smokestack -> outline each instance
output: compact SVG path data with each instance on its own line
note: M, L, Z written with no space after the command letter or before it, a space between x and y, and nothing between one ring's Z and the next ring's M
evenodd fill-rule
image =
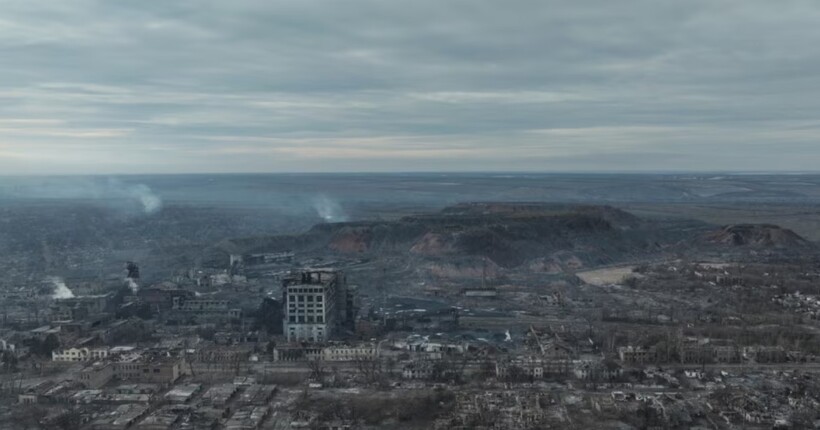
M132 293L136 295L139 291L139 287L136 281L140 278L140 274L138 265L135 262L129 261L126 264L126 268L127 274L125 280Z
M61 278L57 277L48 277L47 280L49 282L54 286L54 290L52 294L52 298L56 300L73 298L75 297L74 293L70 290Z

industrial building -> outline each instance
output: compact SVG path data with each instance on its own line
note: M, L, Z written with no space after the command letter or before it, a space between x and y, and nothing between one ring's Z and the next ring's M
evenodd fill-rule
M352 324L353 316L353 300L352 295L347 285L344 273L336 270L323 269L301 271L283 281L284 333L289 341L323 342L333 337Z

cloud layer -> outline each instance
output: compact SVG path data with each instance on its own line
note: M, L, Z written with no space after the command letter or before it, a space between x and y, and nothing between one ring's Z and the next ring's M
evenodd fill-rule
M84 173L489 170L586 171L739 170L816 170L820 157L820 25L820 4L813 0L573 1L535 0L419 0L407 3L370 0L327 1L201 0L119 2L83 0L60 2L0 0L0 171L13 174Z

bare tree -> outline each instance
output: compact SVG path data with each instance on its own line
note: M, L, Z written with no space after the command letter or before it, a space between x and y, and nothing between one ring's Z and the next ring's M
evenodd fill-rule
M308 362L310 371L310 375L309 378L317 383L324 384L327 374L327 369L325 368L323 360L318 359L316 360L311 360Z
M376 358L366 358L362 357L355 360L357 374L367 383L374 383L379 381L383 375L383 371L380 360Z

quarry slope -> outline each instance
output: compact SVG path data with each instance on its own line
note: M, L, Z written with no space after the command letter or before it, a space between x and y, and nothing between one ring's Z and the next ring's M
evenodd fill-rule
M532 203L472 203L456 205L435 213L404 217L397 221L383 221L318 224L302 235L236 240L221 245L231 252L260 252L288 250L379 258L391 256L440 263L461 265L462 269L476 271L476 265L501 269L527 268L539 271L558 272L613 263L657 254L692 236L691 229L701 234L707 230L705 226L676 222L665 224L645 220L611 206L563 205Z

